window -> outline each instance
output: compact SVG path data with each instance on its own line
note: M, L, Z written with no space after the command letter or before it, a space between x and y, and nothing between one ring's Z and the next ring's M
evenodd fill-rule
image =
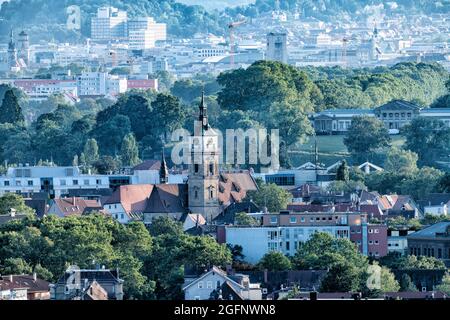
M124 214L121 214L121 218L123 221L124 218Z
M4 186L10 186L10 182L6 180L4 182Z
M207 281L207 287L208 289L212 289L213 288L212 285L212 281Z
M271 217L270 221L271 222L269 223L276 224L278 220L277 217Z
M87 179L84 180L84 185L89 185L89 180Z
M379 229L374 229L374 233L378 233L377 234L379 233Z
M60 181L60 185L63 186L67 185L66 184L66 180L65 179L61 179Z
M78 185L78 180L73 180L73 185Z
M438 259L442 258L442 249L440 248L438 248L437 252L438 256L437 257Z
M216 283L216 288L219 288L221 285L220 281L218 279Z
M97 185L100 185L101 183L101 179L97 179L96 182Z
M210 193L210 198L211 200L214 196L213 190L211 188Z
M373 229L369 229L369 233L373 233Z
M213 175L214 173L214 165L215 164L211 163L209 165L209 175Z
M203 289L203 281L199 281L201 282L198 282L198 287L199 289Z
M199 165L198 164L194 164L194 172L197 173L199 172Z
M195 190L194 195L195 199L199 198L198 197L198 192L199 191Z
M368 243L370 244L368 245L370 245L374 244L373 243L372 239L371 241L370 239Z
M379 241L377 240L375 240L374 243L375 245L379 245Z
M286 250L289 251L290 249L290 243L288 240L286 243Z
M303 217L301 217L301 222L305 222L305 218Z
M294 224L297 223L297 218L295 217L290 217L290 223Z
M33 180L28 180L28 186L33 186Z

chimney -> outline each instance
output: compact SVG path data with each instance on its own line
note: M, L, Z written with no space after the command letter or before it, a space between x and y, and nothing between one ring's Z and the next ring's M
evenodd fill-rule
M33 274L33 281L36 282L37 280L37 274L35 271Z
M12 284L13 282L13 275L11 275L13 274L9 275L9 280Z
M73 207L74 206L76 205L76 197L73 197L72 200Z
M268 270L266 269L264 269L264 283L267 283L268 281Z

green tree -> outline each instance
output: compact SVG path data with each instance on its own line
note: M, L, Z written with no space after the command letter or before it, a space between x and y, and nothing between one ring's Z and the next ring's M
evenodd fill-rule
M439 291L443 292L448 295L450 295L450 274L447 272L444 276L442 280L442 283L436 287L436 290Z
M83 150L85 164L89 167L93 165L99 158L98 147L97 141L92 138L87 140L84 146L84 152Z
M418 169L417 164L418 158L417 154L408 150L402 150L396 147L393 147L388 151L384 166L385 170L398 174L403 175L412 175L416 173Z
M4 262L0 267L2 272L2 275L14 275L29 274L32 272L32 268L28 265L28 263L21 258L6 258Z
M429 167L423 167L414 175L407 179L401 182L400 187L401 193L410 195L416 199L420 199L429 194L437 191L439 183L444 174L443 172L437 169Z
M266 269L269 271L283 271L290 270L292 267L291 263L288 257L286 257L283 253L276 251L272 251L270 252L265 254L258 263L258 267L262 270Z
M401 132L406 137L405 148L406 148L418 154L419 160L419 164L424 165L431 165L440 155L448 153L450 149L450 128L447 127L444 122L437 119L433 119L424 117L417 117L408 124L403 127Z
M247 194L247 198L255 202L258 206L263 207L267 207L268 211L276 213L283 209L285 209L290 200L291 200L292 196L289 192L275 184L261 184L258 191L249 191Z
M17 213L19 213L34 214L34 210L31 208L25 205L25 202L23 197L15 193L5 193L4 195L0 197L0 214L6 214L8 213L10 209L15 209Z
M104 155L106 156L101 156L97 161L93 163L93 165L96 170L99 174L108 174L112 172L115 172L120 168L121 164L120 160L115 158L111 156L108 156Z
M400 280L400 291L405 292L417 292L418 290L412 281L410 276L406 273L403 273Z
M338 167L336 175L336 179L339 181L349 182L349 176L350 175L348 165L347 167L347 163L344 159L339 167Z
M244 212L239 212L241 213L237 213L235 217L235 224L241 226L255 226L259 225L259 224L258 220Z
M139 151L138 146L133 134L129 133L124 137L121 148L121 160L123 165L128 166L134 166L136 165L140 162L139 157Z
M400 286L398 282L395 278L395 276L389 269L385 267L381 267L381 280L380 278L381 286L381 292L397 292L400 290Z
M347 146L348 150L357 161L362 161L366 160L372 156L374 151L380 148L388 147L390 143L390 137L386 128L385 127L383 122L373 117L363 116L353 117L350 127L344 139L344 144Z
M340 262L332 266L324 278L321 282L320 291L323 292L354 292L359 290L360 284L360 278L358 269L354 266L348 263L344 262Z
M0 124L5 123L14 123L23 122L24 118L21 107L20 107L18 99L12 89L10 89L5 92L3 100L1 105L0 112Z

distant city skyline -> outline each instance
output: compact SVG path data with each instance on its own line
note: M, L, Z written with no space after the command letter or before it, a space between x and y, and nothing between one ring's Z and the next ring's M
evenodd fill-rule
M222 9L225 7L234 7L236 6L247 5L255 2L255 0L219 0L207 1L207 2L203 0L178 0L177 2L189 5L200 5L204 7L209 10L218 9Z

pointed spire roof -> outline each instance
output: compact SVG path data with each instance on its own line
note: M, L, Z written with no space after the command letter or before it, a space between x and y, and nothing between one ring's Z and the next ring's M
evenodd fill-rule
M169 176L167 164L165 159L164 148L162 150L162 154L160 172L160 183L163 184L167 183L168 181L168 174Z
M8 46L9 50L13 50L15 49L14 38L13 29L11 29L10 32L10 40Z
M204 96L204 89L202 92L200 105L199 106L199 121L201 121L203 128L207 130L209 127L207 113L207 107Z

